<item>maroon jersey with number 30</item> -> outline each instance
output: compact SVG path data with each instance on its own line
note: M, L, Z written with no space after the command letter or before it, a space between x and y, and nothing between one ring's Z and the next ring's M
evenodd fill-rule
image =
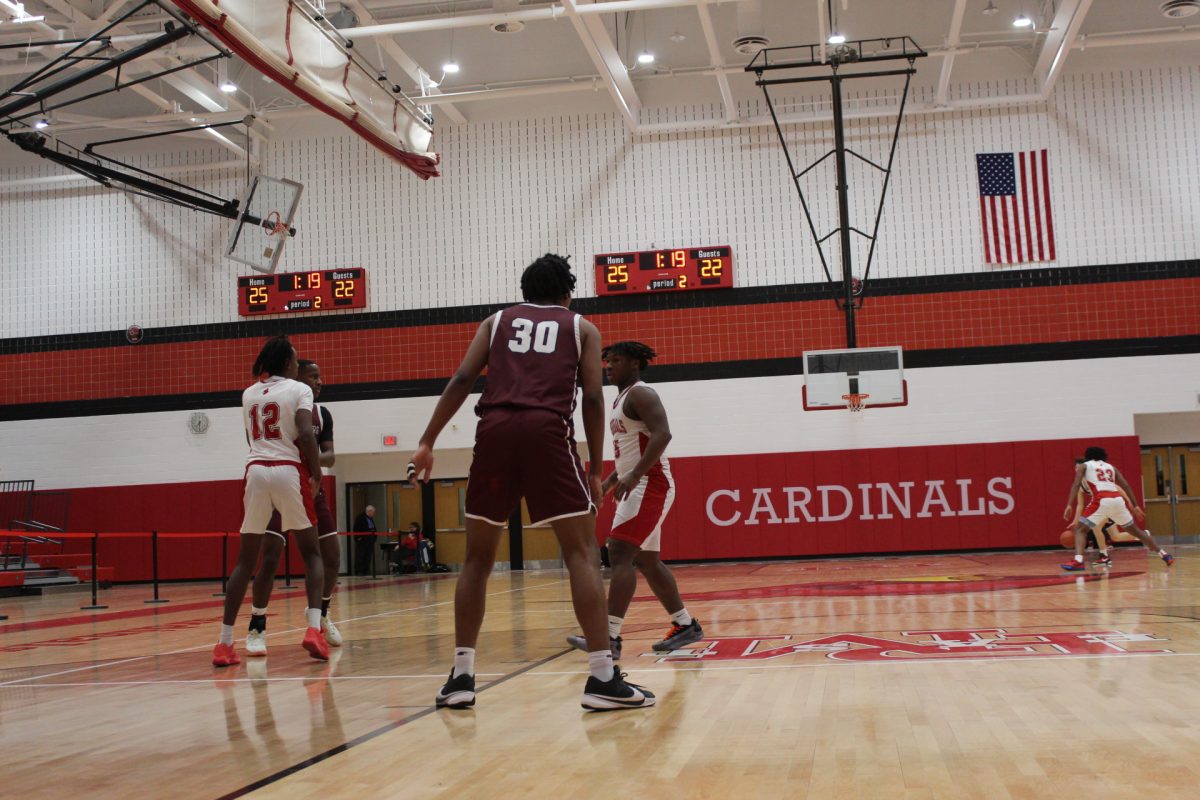
M524 303L504 309L493 316L486 388L475 410L482 416L490 408L535 409L549 410L569 420L574 414L581 347L580 315L558 305L547 306Z

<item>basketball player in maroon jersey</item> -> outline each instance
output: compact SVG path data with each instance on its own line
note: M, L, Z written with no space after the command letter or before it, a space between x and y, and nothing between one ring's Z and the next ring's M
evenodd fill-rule
M681 598L673 575L660 559L662 526L673 503L676 490L665 450L672 437L665 409L657 393L641 380L641 373L658 354L648 345L634 341L621 341L606 347L602 353L609 381L619 389L609 424L614 443L615 469L603 482L603 492L613 492L618 504L607 543L612 572L608 596L608 621L611 650L618 661L622 648L621 627L637 586L636 566L672 620L672 626L663 640L652 645L655 651L670 651L703 639L701 624L690 615ZM580 649L584 642L580 636L567 636L568 643Z
M246 643L246 653L250 656L267 656L266 631L268 606L286 539L279 512L275 511L268 525L260 566L255 576L252 588L252 607ZM339 630L329 616L329 608L340 570L340 545L337 535L336 521L322 488L313 499L317 518L318 543L324 567L324 581L322 594L320 627L326 642L333 647L340 647L343 641ZM320 452L320 467L332 467L335 463L335 454L332 416L327 408L316 404L323 388L320 366L316 362L300 359L297 379L312 389L314 402L312 415L314 430Z
M599 331L568 308L576 281L565 258L548 253L525 268L520 284L525 302L499 311L482 322L461 364L441 396L409 466L410 477L429 480L436 437L466 399L485 366L488 370L486 388L476 408L479 420L465 503L467 554L455 591L456 654L450 676L435 698L437 707L466 708L475 704L475 648L485 612L486 586L503 529L524 496L533 524L552 523L569 574L574 611L588 641L590 673L581 703L588 710L611 710L652 706L656 697L649 691L629 683L614 668L606 630L604 588L599 571L594 512L601 494L602 442L604 419ZM586 475L577 454L572 419L579 387L590 467Z

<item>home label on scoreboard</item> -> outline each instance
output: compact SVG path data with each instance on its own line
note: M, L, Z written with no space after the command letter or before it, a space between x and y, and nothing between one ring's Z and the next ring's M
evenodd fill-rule
M733 287L733 259L731 247L726 245L679 248L674 249L601 254L594 257L598 296L669 291L682 291Z
M265 314L324 311L365 307L367 298L366 271L361 268L339 269L238 277L238 293L239 315L246 316Z

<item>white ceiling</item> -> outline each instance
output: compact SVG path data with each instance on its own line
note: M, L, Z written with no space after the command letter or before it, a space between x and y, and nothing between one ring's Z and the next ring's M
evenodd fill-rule
M1032 102L1050 95L1059 76L1075 71L1133 65L1200 62L1200 14L1182 19L1165 18L1156 0L991 0L998 12L985 15L986 0L545 0L329 0L326 11L353 41L357 52L378 65L409 95L420 94L420 71L443 97L430 98L437 125L578 111L621 111L631 132L667 130L649 123L645 109L660 106L696 109L692 118L669 128L679 130L762 123L748 115L746 101L762 96L743 68L750 59L731 44L741 32L769 37L772 46L814 43L824 37L830 5L838 28L852 39L908 35L932 54L918 64L917 86L928 87L934 99L914 111L924 113L969 105L972 84L1012 81L1011 103ZM112 130L161 130L161 117L229 120L256 109L272 120L304 112L302 103L237 60L228 69L241 90L231 97L216 90L217 73L210 64L56 114L50 132L85 141L113 136ZM134 0L24 0L27 13L45 15L44 23L0 24L0 45L90 34L135 4ZM0 87L8 87L56 52L53 48L0 50ZM135 34L159 31L166 17L152 6L117 32ZM125 68L124 77L172 63L168 57ZM526 19L517 33L495 33L489 23ZM1035 18L1035 28L1016 29L1011 22L1022 9ZM634 66L642 49L655 53L653 66ZM443 75L442 65L452 58L462 66L457 75ZM606 13L588 14L587 6L602 7ZM762 22L747 26L758 10ZM185 42L173 57L190 52Z

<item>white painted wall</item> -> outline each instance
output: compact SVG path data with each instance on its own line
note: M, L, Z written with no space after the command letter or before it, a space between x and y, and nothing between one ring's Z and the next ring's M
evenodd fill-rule
M728 243L734 247L740 287L820 281L819 264L774 131L770 127L700 134L629 137L616 114L576 115L441 127L437 134L446 176L423 183L335 125L318 117L280 121L280 135L264 149L264 173L300 180L306 186L297 220L300 233L283 258L282 271L364 265L370 276L370 310L426 308L516 300L516 278L523 266L546 249L572 254L581 272L580 295L593 294L592 254L621 249ZM1045 105L910 117L903 128L873 276L888 277L989 271L982 254L974 156L979 152L1048 148L1060 266L1193 258L1198 251L1200 165L1194 132L1200 128L1200 65L1071 74ZM125 328L131 321L151 327L237 320L235 277L248 269L221 257L229 222L166 204L73 184L50 189L0 192L0 241L13 268L0 301L0 338ZM832 229L836 215L829 163L805 179L820 231ZM884 160L891 126L882 118L850 125L849 144L876 160ZM855 162L851 174L855 223L869 231L879 179ZM831 147L828 126L792 126L798 163L812 161ZM5 156L0 182L56 174L55 169L28 157ZM202 189L235 197L245 179L237 169L204 178ZM158 165L225 160L220 151L194 151L151 158ZM975 98L1021 90L1011 82L964 86L962 93ZM697 107L650 109L647 123L696 117Z

